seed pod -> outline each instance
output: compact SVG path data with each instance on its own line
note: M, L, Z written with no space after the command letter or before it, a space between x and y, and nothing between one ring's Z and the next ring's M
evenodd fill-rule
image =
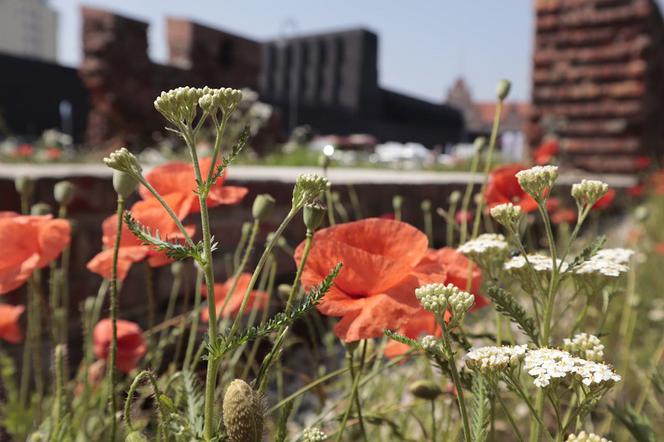
M326 208L322 205L317 203L312 203L304 206L303 215L304 223L308 231L312 232L316 231L321 224L323 220L324 216L326 212Z
M511 85L510 81L505 79L501 79L498 84L496 91L498 99L502 101L506 99L510 91Z
M264 412L261 397L244 381L236 378L229 386L226 391L223 401L223 421L226 428L229 442L260 442L263 431L263 416Z
M428 380L421 380L413 383L409 386L409 390L414 396L422 399L431 400L435 399L442 394L442 390L438 384L432 381Z
M56 183L54 187L54 197L57 202L63 206L68 206L71 202L73 198L74 191L74 187L72 183L68 181L61 181Z
M136 188L138 183L136 179L132 176L125 172L114 170L113 177L113 186L118 195L127 198L134 192Z

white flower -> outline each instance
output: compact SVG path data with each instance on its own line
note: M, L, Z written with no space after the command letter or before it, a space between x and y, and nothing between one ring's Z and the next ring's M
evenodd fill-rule
M603 360L604 352L604 346L597 336L585 333L580 333L575 335L572 339L565 338L563 341L563 349L574 355L590 361L596 361L598 362Z
M617 264L621 264L625 265L628 264L631 258L634 254L633 250L622 248L613 248L609 249L603 249L597 252L594 257L608 260L613 262Z
M528 351L524 359L524 369L527 373L535 378L534 381L535 386L542 388L549 386L552 380L560 379L561 380L570 377L577 377L585 386L597 386L609 383L619 382L622 378L614 372L611 367L605 364L575 357L566 351L546 348L542 348Z
M317 427L311 427L306 429L302 433L302 442L322 442L327 440L328 436Z
M472 349L467 354L464 359L467 367L472 370L478 371L482 373L493 373L507 369L508 367L512 368L519 364L528 350L526 345L520 345L518 346L489 346Z
M484 233L476 238L466 242L459 247L459 251L465 255L473 256L492 255L507 253L508 245L503 235L492 233Z
M451 283L447 284L434 283L420 287L415 290L416 297L420 302L425 310L431 311L435 313L439 313L447 309L449 309L457 321L460 321L467 310L471 308L475 301L474 295L461 290Z
M558 167L556 166L546 165L548 166L535 166L529 169L520 171L515 175L522 189L532 197L537 200L543 197L546 190L551 188L555 182L558 176Z
M566 442L612 442L607 439L593 433L587 433L584 431L582 431L577 434L572 434L567 438Z
M493 207L490 211L491 216L499 223L508 229L511 229L518 221L521 215L522 211L520 206L516 206L509 202L507 203L501 204Z
M526 261L525 257L521 255L512 258L504 264L504 269L508 271L516 271L526 269L528 261L536 272L552 272L553 261L551 257L539 254L531 254L527 256L528 260ZM561 267L560 272L565 272L569 266L565 261L561 266L561 261L557 259L557 266Z
M573 185L571 191L572 195L579 205L593 205L603 196L608 192L609 186L604 182L596 180L587 180L583 179L581 182Z
M439 348L440 344L437 338L432 335L426 335L420 338L420 345L427 351L434 352Z
M575 273L579 275L602 276L615 278L625 273L629 270L628 264L630 259L634 252L628 249L618 248L613 249L605 249L598 252L588 260L584 262L576 268Z

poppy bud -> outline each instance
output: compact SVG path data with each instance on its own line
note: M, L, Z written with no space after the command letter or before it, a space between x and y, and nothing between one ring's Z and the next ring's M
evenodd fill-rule
M14 182L16 190L20 195L25 196L30 196L34 189L34 181L30 177L24 176L20 176L15 178Z
M449 202L450 204L454 204L458 203L461 198L461 192L457 190L451 192L449 198Z
M288 284L279 284L277 288L277 292L282 299L287 299L289 296L291 289L292 291L292 286Z
M250 235L249 234L252 228L252 223L248 222L246 222L242 224L241 231L241 235L244 236Z
M139 431L131 431L133 432L128 433L125 439L125 442L148 442L148 438Z
M125 198L129 197L135 190L137 186L138 182L134 177L127 173L119 170L115 170L113 176L113 186L117 194Z
M223 403L223 419L229 442L259 442L262 437L264 412L261 399L258 393L253 390L249 384L242 380L236 379L229 385L224 396Z
M173 276L177 278L178 277L183 274L184 268L184 264L181 262L177 261L172 264L171 265L171 272Z
M510 91L511 85L510 81L505 79L501 79L503 80L500 80L497 86L496 92L499 100L504 101L507 97Z
M432 204L430 200L423 200L421 203L421 207L422 211L426 212L430 212Z
M422 380L412 383L409 387L409 391L416 397L422 399L430 400L434 400L442 394L442 390L438 384L432 381L428 380Z
M316 203L304 205L303 214L304 222L308 232L312 232L316 231L321 224L323 220L324 216L326 212L326 209L323 205Z
M271 195L267 194L259 194L255 199L252 208L252 215L256 220L261 221L265 221L269 218L275 205L275 199Z
M634 213L635 217L637 220L642 222L646 220L649 216L650 212L647 206L643 205L639 205L635 210Z
M74 191L74 187L72 183L68 181L61 181L56 183L54 187L54 198L60 205L64 206L68 206L71 202L73 198Z
M397 210L401 209L401 208L403 204L403 197L400 195L395 195L392 200L392 204L394 209Z
M476 137L474 141L474 146L477 152L479 152L487 146L487 140L485 137L479 136L481 137Z
M46 215L50 213L52 209L51 206L45 203L37 203L31 207L31 215L35 216Z

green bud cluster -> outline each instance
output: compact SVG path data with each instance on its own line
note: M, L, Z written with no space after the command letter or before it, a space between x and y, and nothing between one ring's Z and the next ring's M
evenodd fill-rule
M473 306L475 299L473 295L461 290L453 284L446 284L435 283L420 287L415 291L416 297L420 302L424 309L436 313L441 313L447 309L452 313L454 322L459 323L463 318L466 312Z
M306 204L316 201L326 190L330 182L325 177L315 174L302 174L297 179L293 190L292 203L293 208L301 208Z
M581 182L573 185L570 193L580 206L589 205L593 205L603 196L608 192L609 188L608 184L598 180L589 180L583 179Z
M545 196L545 192L551 189L558 177L558 167L556 166L546 165L548 166L535 166L529 169L520 171L515 175L518 181L523 190L536 200L539 201Z
M510 231L513 231L515 227L519 221L521 217L522 213L520 206L516 206L511 203L505 203L493 207L490 211L491 216L500 224Z
M142 173L142 169L135 155L125 148L121 148L111 153L103 159L104 163L109 167L115 170L126 173L136 178Z

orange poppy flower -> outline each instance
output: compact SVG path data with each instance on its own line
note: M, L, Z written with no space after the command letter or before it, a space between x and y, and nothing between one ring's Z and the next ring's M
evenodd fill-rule
M166 256L165 252L158 252L151 247L142 244L140 240L133 235L124 222L123 224L118 257L118 279L123 281L133 263L140 262L147 258L149 265L153 267L157 267L172 263L171 259ZM158 231L162 239L172 241L183 240L182 235L175 223L156 199L137 202L131 209L133 217L144 226L149 227L152 233ZM117 226L117 215L112 215L105 220L102 225L103 236L102 241L105 249L88 262L87 267L90 271L98 274L107 279L111 279L113 251ZM170 194L163 198L174 211L179 213L183 204L187 204L184 197L179 194ZM195 225L185 227L190 237L195 231Z
M593 205L592 209L601 210L606 208L610 206L614 200L616 196L616 192L614 189L610 188L605 195L598 199L596 203Z
M557 140L551 139L541 144L538 148L534 150L533 155L533 159L535 164L540 165L545 165L551 163L551 162L559 152L559 145Z
M302 275L302 283L305 289L318 284L339 261L344 264L333 285L317 307L324 315L342 317L334 329L337 336L346 342L382 336L385 329L397 329L419 310L420 306L414 294L416 288L425 284L444 281L445 275L441 266L433 262L420 263L427 253L428 240L424 234L409 224L393 220L372 218L338 225L315 232L313 246ZM304 242L296 248L294 259L299 264L302 258Z
M664 255L664 242L663 242L656 245L655 249L659 254Z
M564 207L555 210L551 215L551 220L553 224L574 224L577 219L577 212L570 208L564 208Z
M520 164L511 164L497 167L490 173L485 194L485 198L489 209L497 205L510 202L521 207L522 211L527 212L531 212L537 209L537 204L534 199L525 192L520 186L516 177L516 173L527 168Z
M2 257L0 257L0 294L6 293L19 287L25 283L35 269L42 268L59 256L62 251L70 242L71 228L68 221L60 219L52 219L52 215L38 216L25 216L10 212L3 212L0 218L0 244L2 244Z
M471 269L471 284L469 292L475 295L475 303L471 311L488 305L488 300L479 293L482 282L482 277L480 269L461 253L451 247L445 247L438 250L430 250L421 263L432 261L442 266L445 276L444 283L451 283L465 291L468 283L469 265ZM396 331L414 340L425 333L440 337L442 331L438 325L433 314L421 308L417 313L413 316L401 327ZM391 339L385 348L384 354L391 358L403 354L408 351L410 347ZM449 320L449 312L445 312L445 320Z
M171 162L153 169L144 177L161 195L178 194L184 196L184 201L180 208L178 215L183 217L190 213L200 212L200 206L198 198L194 192L196 188L195 175L193 164L182 162ZM231 205L239 203L249 191L246 187L225 186L226 173L224 173L210 190L207 202L208 208L220 205ZM209 170L211 158L200 159L201 172L205 177ZM154 197L144 186L140 186L139 191L142 198L148 200Z
M117 320L117 343L116 368L124 373L128 373L137 367L139 360L146 354L147 350L142 330L139 325L133 322L124 320ZM106 360L110 353L110 348L112 340L112 324L111 319L105 318L98 322L93 331L93 337L94 351L97 358Z
M229 279L223 283L217 283L214 287L215 304L216 308L217 316L228 317L235 315L239 312L244 296L246 290L252 277L251 273L241 273L238 279L237 285L233 293L229 293L233 284L234 278ZM250 312L254 308L261 310L267 307L268 303L268 294L263 291L253 290L250 294L245 310L245 314ZM206 322L209 320L208 310L204 308L201 312L201 319ZM205 286L202 287L202 294L207 297L207 290ZM223 304L229 295L230 299L224 308Z
M22 305L18 305L0 304L0 339L15 344L22 342L23 338L22 332L19 325L19 318L26 308Z

